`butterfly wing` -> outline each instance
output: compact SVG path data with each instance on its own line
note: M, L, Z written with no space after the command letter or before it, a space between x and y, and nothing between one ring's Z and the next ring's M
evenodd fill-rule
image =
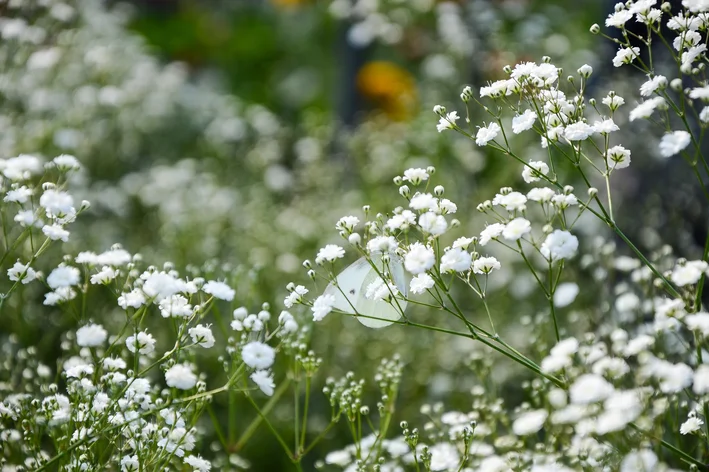
M323 294L335 296L335 301L333 307L346 313L356 314L355 307L361 291L364 280L372 268L366 258L362 257L342 271L336 278L337 286L333 283L329 284Z
M380 328L390 325L401 317L401 312L406 308L406 302L402 300L395 301L394 305L382 300L371 300L366 298L365 294L369 285L378 279L379 275L366 258L362 257L337 276L337 287L332 282L323 293L333 295L335 299L334 307L344 312L356 315L360 314L365 316L356 317L362 324L371 328ZM388 269L397 288L402 295L407 295L407 284L402 259L395 255L391 255ZM380 255L374 255L371 260L376 266L380 273L386 269Z

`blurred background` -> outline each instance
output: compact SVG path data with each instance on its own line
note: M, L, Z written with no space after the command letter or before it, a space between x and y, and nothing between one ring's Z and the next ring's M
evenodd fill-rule
M237 303L256 309L264 301L280 311L287 282L307 282L300 263L325 243L340 241L333 224L343 215L361 215L362 204L371 204L374 212L389 212L402 202L391 179L410 167L437 166L435 180L457 204L462 225L445 238L477 235L486 222L474 209L502 187L521 183L521 168L456 134L436 132L435 103L463 111L459 96L464 84L477 87L503 76L502 67L548 56L569 75L586 62L595 68L590 94L600 99L611 89L633 95L643 77L621 76L602 57L614 49L587 32L611 11L614 2L550 0L210 0L137 0L130 2L11 0L1 4L0 154L6 157L24 153L76 155L85 167L73 185L93 204L90 214L76 223L81 239L72 241L66 251L105 250L116 242L158 264L168 260L180 269L198 265L203 272L228 276L238 290ZM420 404L446 399L450 408L470 409L469 389L477 384L497 391L513 404L521 395L521 373L465 342L394 326L382 331L368 330L351 319L332 316L313 330L312 348L329 362L320 379L352 370L371 379L380 358L398 352L406 363L397 420L416 420ZM533 355L544 346L526 346L530 336L523 324L540 304L529 277L519 276L512 263L496 278L492 303L497 317L514 321L505 339ZM75 322L59 315L48 321L27 311L22 319L10 319L0 327L0 335L16 334L23 343L40 343L48 360L56 353L60 333ZM257 470L288 470L289 465L264 427L245 449L228 438L229 452L237 452ZM678 219L688 230L677 233L689 255L704 237L691 229L705 211L688 194L687 214ZM650 159L627 173L619 188L621 202L643 191L642 172L666 172ZM306 461L308 468L325 453L350 442L343 424ZM611 296L584 292L563 316L582 325L594 322L577 314L585 299ZM530 160L544 159L537 142L522 136L513 144ZM602 275L595 266L571 271L568 280L580 283ZM323 397L314 400L313 425L324 424L329 407ZM643 247L653 250L661 239L644 233L646 222L638 217L634 231L644 234ZM413 309L411 317L444 325L439 314ZM273 411L289 427L292 405L287 400ZM672 216L653 205L652 227ZM26 289L23 303L41 303L41 293ZM483 111L472 107L472 127L489 118ZM579 230L593 236L603 231L590 221ZM206 457L215 455L222 447L216 442L204 445ZM106 304L101 320L110 325L114 307ZM247 425L254 414L247 408L238 425ZM205 359L217 377L220 368L216 359ZM631 136L639 146L652 147L653 141ZM621 211L637 214L639 208L620 205ZM225 407L226 399L216 399L215 411ZM609 301L595 317L614 309ZM508 254L494 253L505 265Z

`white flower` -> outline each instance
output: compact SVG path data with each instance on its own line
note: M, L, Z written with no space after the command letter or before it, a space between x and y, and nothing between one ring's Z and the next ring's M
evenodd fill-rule
M658 459L654 452L648 449L644 449L639 451L634 451L626 455L622 461L620 467L620 472L653 472L657 470L658 463Z
M189 366L184 364L176 364L168 369L165 373L165 380L167 385L181 390L188 390L194 387L197 382L197 377Z
M667 81L666 76L658 75L643 83L640 89L640 95L644 97L651 96L656 90L665 88L667 85Z
M329 244L324 247L320 249L315 260L317 264L321 264L325 262L334 262L336 259L343 258L345 254L345 250L341 246L333 244Z
M359 219L354 216L344 216L338 220L335 226L337 230L353 231L355 227L359 224Z
M52 225L44 225L42 228L42 232L51 240L55 241L60 240L67 243L70 233L61 226L56 224Z
M608 134L615 131L619 131L619 128L612 119L604 119L606 120L598 121L594 122L593 128L596 133L603 134Z
M126 455L127 456L123 456L120 462L121 468L121 472L138 472L140 468L140 463L137 455L130 456Z
M135 335L129 336L126 340L126 346L130 352L135 353L136 351L144 355L148 355L155 351L156 340L152 335L146 332L139 332Z
M531 225L529 221L524 218L519 217L514 219L507 224L502 232L502 236L509 241L517 241L523 236L527 234L531 231Z
M167 297L160 301L159 304L161 314L164 318L173 317L180 317L185 318L191 316L193 312L192 306L188 302L187 298L179 294Z
M377 253L394 253L398 247L398 243L396 239L392 236L379 236L370 240L367 244L367 249L370 254Z
M328 294L326 295L321 295L315 300L311 309L313 313L313 321L320 321L331 312L336 300L334 296Z
M699 118L702 122L703 123L709 123L709 106L705 106L701 111L699 114ZM17 217L16 216L15 221L17 221ZM18 215L19 217L19 212Z
M484 247L488 242L499 237L503 232L505 228L505 225L500 223L495 223L490 225L489 225L481 232L479 240L479 244Z
M115 248L95 256L95 264L100 264L110 266L118 267L123 266L129 263L132 258L130 254L125 249Z
M532 128L537 118L537 116L535 112L531 110L527 110L521 115L516 115L512 120L512 130L514 134L519 134Z
M670 157L678 153L687 147L691 141L691 136L688 132L680 130L665 134L662 138L659 145L660 153L662 157Z
M79 170L81 166L79 162L76 157L71 155L65 154L61 154L52 160L55 166L61 170Z
M701 426L705 423L699 418L695 414L690 414L688 418L680 427L680 434L685 435L694 433L701 430Z
M565 307L571 304L576 298L579 292L579 286L575 283L570 282L566 283L563 283L557 286L553 297L554 305L560 308Z
M473 262L473 272L477 274L488 274L495 270L500 270L501 266L500 262L494 257L480 257Z
M544 203L551 201L556 194L554 190L545 186L540 188L534 188L530 190L527 194L528 200Z
M506 210L511 212L516 211L522 211L526 209L526 205L527 199L525 195L519 192L513 191L513 192L497 194L492 201L493 205L497 205L504 206Z
M427 212L420 215L418 223L422 230L425 232L435 236L443 234L446 230L448 225L446 220L444 216L435 214L434 212Z
M444 214L452 214L457 212L457 205L453 202L450 200L445 198L440 200L439 205L440 210Z
M698 260L694 261L688 261L681 265L675 266L671 274L670 278L672 282L681 287L698 283L702 275L706 273L709 268L709 264L705 261Z
M649 118L653 113L657 109L664 109L667 105L665 99L662 97L655 97L645 101L637 106L630 112L629 116L629 120L632 121L639 119Z
M301 301L302 297L310 291L302 285L297 285L293 290L284 300L284 306L287 308L292 308L293 305ZM234 314L236 318L236 311L235 309Z
M218 281L208 281L202 286L202 291L215 297L215 298L227 301L232 301L235 294L235 290L228 286L226 283Z
M582 141L593 135L595 132L594 128L586 123L581 121L570 124L564 128L564 137L569 141Z
M611 93L602 99L602 103L607 106L613 111L617 110L621 106L625 103L625 100L620 96Z
M530 161L528 165L524 167L522 174L523 179L526 183L530 183L535 182L540 180L540 175L547 175L549 171L549 167L545 162L539 161Z
M630 48L620 48L613 59L613 65L618 68L624 64L630 64L637 57L639 57L640 49L637 47Z
M116 271L112 267L108 266L104 266L98 273L92 275L90 279L91 284L107 284L114 279L117 275Z
M34 194L34 190L29 188L25 186L21 186L12 189L7 192L3 200L3 201L7 202L11 202L23 204L29 201L29 198Z
M410 181L413 185L417 185L422 182L428 180L429 175L426 169L420 168L410 168L405 170L403 180Z
M541 254L546 258L553 261L572 258L575 254L578 248L578 239L573 235L567 231L559 230L558 229L547 236L540 249Z
M108 334L106 330L101 325L95 324L89 324L78 329L76 333L76 337L77 345L84 347L94 347L103 344L107 338Z
M426 273L422 273L412 278L410 285L410 289L412 293L416 294L420 294L433 287L435 283L432 277Z
M12 220L18 223L22 226L25 227L33 225L38 221L33 211L31 210L20 210L15 216ZM709 107L705 107L705 109L709 109Z
M631 161L630 154L631 156L631 151L622 146L618 145L612 147L608 149L607 154L607 160L608 168L612 170L617 169L625 168L629 166Z
M80 280L80 270L74 267L61 264L51 272L46 281L50 288L55 289L62 287L70 287L78 284Z
M39 205L46 209L47 218L56 218L75 214L74 203L72 196L65 192L52 189L48 189L40 196Z
M430 468L431 472L446 471L457 468L460 461L460 457L457 448L453 444L446 442L433 445L429 449L431 456Z
M268 396L272 396L274 392L275 386L273 375L269 370L257 370L251 374L250 377L258 386L261 391Z
M703 395L709 392L709 364L701 364L697 369L694 374L693 390L695 394L699 395Z
M24 284L28 284L36 278L36 271L29 266L29 263L24 265L18 260L7 272L9 280L15 282L20 281Z
M515 435L520 436L524 436L536 433L542 428L548 416L548 411L540 409L523 413L513 423L512 428Z
M445 252L445 253L441 258L441 263L440 268L441 272L464 272L470 270L472 262L472 255L466 251L459 248L453 248Z
M401 213L393 215L386 223L386 227L392 231L400 229L404 230L408 228L416 223L416 214L409 210L403 210Z
M423 210L430 211L438 211L439 207L438 203L438 199L429 193L416 193L411 199L409 203L410 208L421 211Z
M626 22L633 18L633 13L628 10L621 10L613 13L608 16L605 22L606 27L610 27L623 28Z
M275 358L275 350L267 344L257 341L252 341L244 346L242 349L242 358L245 364L252 368L259 370L269 369L273 365Z
M476 141L475 141L478 146L485 146L489 142L495 139L501 130L500 126L496 123L490 123L487 127L483 127L479 129L476 135Z
M207 348L213 347L215 343L215 339L212 332L210 328L201 324L199 324L194 327L189 329L188 333L192 339L193 343L202 347Z
M39 174L43 172L43 167L40 159L34 156L25 154L20 154L22 155L5 160L2 167L2 172L9 180L27 180L33 175Z
M571 402L577 404L586 404L593 403L604 400L613 393L614 389L612 385L605 380L602 376L594 374L583 374L574 381L569 390L570 398Z
M701 13L709 11L709 2L706 0L683 0L682 5L689 10L694 13Z
M145 297L143 293L140 289L135 289L130 292L121 294L118 299L118 305L125 310L129 307L138 308L142 306L146 301Z
M202 458L198 455L199 456L188 456L184 458L184 463L189 465L195 470L201 472L209 472L211 469L211 463L208 461Z
M448 113L444 116L441 117L437 126L437 130L439 133L449 129L453 129L455 124L459 117L456 111L451 111L453 112Z
M164 272L146 272L140 275L144 282L142 290L147 297L153 299L158 302L180 292L186 291L184 282L169 274L163 271Z
M58 287L54 292L50 292L45 295L45 299L43 303L45 305L51 306L71 300L76 297L76 292L69 287Z
M407 271L414 275L422 273L433 267L435 260L435 255L433 249L418 242L409 245L409 249L404 258L404 265Z

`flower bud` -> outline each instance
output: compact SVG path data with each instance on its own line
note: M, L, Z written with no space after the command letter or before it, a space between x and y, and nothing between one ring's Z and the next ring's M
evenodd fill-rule
M359 246L361 242L361 236L357 233L351 233L348 239L349 243L355 246Z
M594 197L598 194L598 189L594 187L590 187L587 192L588 192L589 197L593 198Z
M403 185L399 187L399 191L400 195L406 198L408 198L410 195L410 190L408 186L407 185Z
M590 28L590 32L593 34L599 34L600 32L600 26L597 24L593 24Z
M434 194L437 196L442 196L444 193L444 187L440 185L439 185L434 188Z
M400 176L395 176L393 180L394 184L398 186L402 185L403 181L403 178Z
M682 80L679 78L674 78L670 83L670 85L671 89L678 92L682 90Z

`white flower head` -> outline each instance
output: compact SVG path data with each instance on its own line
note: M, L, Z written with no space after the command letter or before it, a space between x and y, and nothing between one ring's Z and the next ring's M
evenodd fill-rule
M329 294L325 294L320 296L314 301L311 309L313 313L313 321L320 321L331 312L336 301L335 297Z
M545 241L541 245L540 251L543 256L549 260L554 261L571 258L575 255L578 248L578 238L567 231L557 229L546 237Z
M257 341L252 341L244 346L242 349L242 358L245 364L250 367L257 370L263 370L271 368L275 359L275 350L270 346L264 343Z
M547 175L549 171L549 167L545 162L541 161L530 161L528 165L525 165L522 174L523 179L527 183L537 182L541 179L541 175Z
M275 386L273 374L268 370L255 370L250 376L251 380L254 381L263 393L268 396L272 396L274 392Z
M485 146L491 141L495 139L501 130L500 126L496 123L492 122L486 127L482 127L477 131L475 143L479 146Z
M77 346L86 347L94 347L99 346L105 342L108 336L107 331L100 325L92 323L79 328L76 333Z
M681 130L679 131L675 131L665 134L662 138L659 145L660 155L663 157L670 157L685 149L691 143L691 135L685 131Z
M408 250L404 258L404 265L407 271L415 275L422 273L430 269L435 263L435 255L433 249L418 242L415 242L409 246Z
M197 377L189 366L185 364L176 364L169 368L165 373L165 380L167 385L181 390L190 390L197 384Z
M526 218L518 217L506 224L502 232L503 238L509 241L517 241L525 235L531 232L531 224Z
M435 284L435 283L432 277L426 273L422 273L414 277L413 277L410 283L410 291L415 294L422 294L427 290L432 288Z

